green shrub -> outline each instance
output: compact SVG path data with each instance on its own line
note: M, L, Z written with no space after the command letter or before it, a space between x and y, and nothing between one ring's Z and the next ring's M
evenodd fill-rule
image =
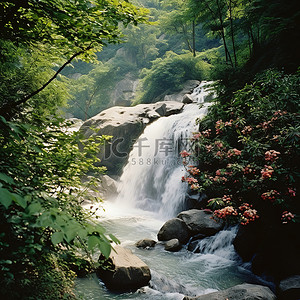
M104 172L103 168L93 167L93 163L98 160L95 155L106 137L102 137L96 140L81 141L80 133L72 133L68 131L68 124L56 119L41 118L33 113L27 117L27 123L7 121L0 116L0 214L1 233L0 238L0 280L1 286L0 299L68 299L70 295L65 297L65 293L70 287L69 269L63 261L62 257L81 246L88 251L98 248L107 258L111 250L111 241L119 242L112 235L106 236L104 228L100 225L92 222L93 212L88 212L81 207L83 200L88 199L86 191L93 183L82 184L81 177L89 172ZM76 259L75 263L82 269L88 267L87 263L83 260ZM74 263L74 259L67 259L70 269ZM37 296L40 292L48 297ZM55 292L47 293L53 289Z
M191 190L205 192L210 200L207 204L214 212L215 217L224 219L231 222L239 222L245 225L259 218L266 220L272 220L275 224L295 222L299 219L300 207L296 199L299 192L299 152L300 128L299 117L300 95L300 74L288 75L271 70L258 75L255 82L236 92L233 98L227 103L222 105L218 102L211 108L207 116L199 122L199 132L194 133L192 140L193 153L182 152L186 165L190 156L197 162L196 167L186 168L191 175L182 179L190 183Z

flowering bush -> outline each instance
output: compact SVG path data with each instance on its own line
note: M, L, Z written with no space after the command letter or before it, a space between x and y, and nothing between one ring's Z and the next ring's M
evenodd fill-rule
M258 219L275 219L282 224L296 222L300 211L299 205L296 201L299 182L299 155L300 125L299 121L300 75L286 75L273 71L268 71L254 82L236 93L234 98L224 104L217 103L211 107L207 116L199 122L199 132L194 132L191 141L191 153L184 151L180 152L186 166L189 159L195 163L187 169L189 176L184 179L192 189L206 194L209 200L207 204L214 212L214 217L246 225Z

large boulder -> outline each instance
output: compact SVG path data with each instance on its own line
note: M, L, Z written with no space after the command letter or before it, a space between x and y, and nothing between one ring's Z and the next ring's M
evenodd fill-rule
M100 266L97 270L97 274L103 281L108 289L119 291L128 291L135 290L143 286L147 285L151 278L150 268L139 258L133 254L130 250L117 245L114 248L116 252L112 251L109 258L106 262L104 269Z
M201 234L205 234L203 235L209 236L213 235L219 231L223 228L223 222L214 220L212 217L213 216L212 212L206 210L190 209L192 210L183 211L176 217L184 221L190 231L192 235Z
M267 287L265 286L250 284L244 284L236 285L236 286L220 291L203 295L196 297L184 297L183 300L223 300L227 299L234 300L275 300L276 298L275 294Z
M149 104L142 104L132 107L125 107L115 106L103 111L97 115L84 122L80 129L86 139L92 136L108 135L113 137L111 141L105 145L100 147L98 156L101 161L99 165L106 166L108 169L108 175L120 175L123 166L126 162L128 158L128 155L136 139L140 136L147 124L148 124L162 116L167 116L181 112L184 104L170 101L166 102L160 102Z
M193 103L194 101L191 95L189 94L185 94L183 97L182 103L187 104Z
M296 300L300 299L300 275L296 275L289 277L281 281L280 280L279 289L279 299L284 300Z
M189 230L186 224L182 220L178 218L174 218L174 219L169 220L163 225L159 231L157 236L159 241L168 241L174 239L178 239L180 243L184 244L188 242L190 235Z

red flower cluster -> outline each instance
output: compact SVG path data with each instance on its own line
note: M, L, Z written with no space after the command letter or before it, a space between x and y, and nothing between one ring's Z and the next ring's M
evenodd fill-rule
M264 122L257 126L258 128L261 127L265 130L270 129L268 128L272 127L272 121L268 121Z
M222 159L224 157L224 153L221 151L217 151L216 156Z
M207 151L207 152L211 152L211 151L213 147L212 145L207 145L205 146Z
M197 168L193 166L189 166L188 172L192 175L194 176L199 174L200 172L201 171Z
M229 126L230 128L232 125L233 121L231 118L230 121L226 121L224 124L225 126Z
M223 143L220 141L215 141L215 143L216 147L220 149L223 148Z
M288 113L286 112L288 111L283 111L279 110L274 112L274 116L278 116L277 115L281 116Z
M218 120L216 123L215 127L216 129L216 134L220 134L221 132L221 128L224 127L224 122L222 120Z
M265 154L265 160L268 161L273 162L278 159L278 155L280 155L280 152L273 150L268 150L270 151L266 151Z
M267 179L271 178L272 175L274 171L274 169L270 166L265 165L265 168L261 170L262 178L263 179Z
M194 141L192 140L197 140L203 135L199 132L194 132L192 137L191 140Z
M227 155L229 158L235 155L237 156L241 155L241 151L235 148L233 149L228 150Z
M237 216L238 214L236 210L231 206L227 206L227 207L217 210L214 211L214 216L221 219L224 219L229 216Z
M202 135L205 137L209 137L211 133L211 129L208 129L204 131L203 130Z
M189 187L193 190L198 190L200 187L201 186L197 183L193 184Z
M250 134L253 129L253 127L249 125L250 126L245 126L243 130L242 129L242 133L243 135Z
M229 204L231 201L231 197L228 195L224 195L222 198L225 203Z
M187 150L182 150L184 151L180 152L181 157L184 158L185 158L191 155L191 154L186 151Z
M286 224L294 219L295 215L290 212L286 211L285 210L282 214L281 219L283 224Z
M261 198L264 200L268 200L272 202L273 202L277 199L275 198L280 194L275 190L271 190L267 192L266 192L261 195Z
M244 169L243 167L243 171L245 175L250 174L254 171L253 170L250 165L247 165Z
M198 183L198 180L194 178L190 177L186 177L188 178L185 178L185 180L189 185L190 183L190 185L194 183Z
M251 206L247 203L243 203L239 208L239 209L241 212L241 225L246 225L250 223L248 222L252 222L259 218L259 217L256 210L251 208Z

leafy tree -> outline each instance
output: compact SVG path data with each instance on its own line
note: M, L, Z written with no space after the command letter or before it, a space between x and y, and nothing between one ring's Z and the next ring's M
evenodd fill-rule
M61 1L57 0L49 1L27 0L29 1L2 1L0 4L1 15L0 26L0 39L4 41L11 41L13 45L21 46L25 49L50 49L52 55L47 58L51 60L54 54L60 58L65 58L66 60L49 79L36 89L29 89L22 92L13 102L3 98L0 109L1 115L11 115L17 107L25 103L30 99L46 88L73 59L78 58L85 60L90 60L94 57L95 52L101 50L103 46L109 43L115 43L120 41L120 23L126 26L130 23L136 24L145 20L145 10L137 8L128 1L115 1L111 0L99 1L80 0L72 1ZM3 56L1 61L6 60L6 55Z
M217 55L217 49L213 49L199 54L194 58L192 54L188 53L179 55L171 51L167 52L163 58L159 58L153 61L151 69L144 69L142 72L143 77L140 89L143 91L135 101L141 103L150 103L162 100L166 94L173 93L179 91L186 80L192 79L205 80L209 79L209 73L211 66L207 61L216 59Z

